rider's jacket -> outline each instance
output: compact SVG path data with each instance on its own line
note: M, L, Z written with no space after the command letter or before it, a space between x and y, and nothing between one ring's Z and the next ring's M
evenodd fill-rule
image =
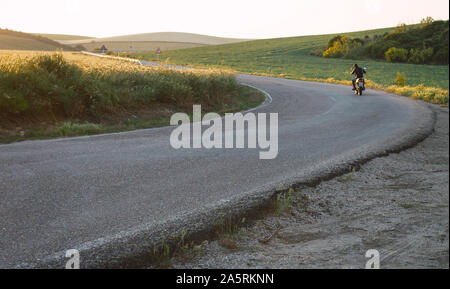
M356 78L363 78L363 74L366 73L364 69L360 67L355 67L354 69L353 67L352 74L355 74L356 76Z

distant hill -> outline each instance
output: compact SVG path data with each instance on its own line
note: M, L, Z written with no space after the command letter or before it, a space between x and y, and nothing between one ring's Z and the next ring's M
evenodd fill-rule
M0 49L7 50L32 50L51 51L61 49L67 51L72 51L77 49L74 47L62 44L56 41L40 36L32 34L26 33L5 29L0 29Z
M170 50L189 48L204 46L206 45L194 43L175 42L153 41L107 41L103 42L92 42L80 44L75 44L79 47L83 46L85 50L94 51L97 47L97 49L104 45L108 50L116 52L153 52L160 47L160 50L164 52Z
M228 44L247 41L250 39L226 38L189 33L173 32L159 32L155 33L148 33L99 38L69 39L57 39L61 44L70 45L81 45L88 50L93 50L104 45L110 50L115 51L126 51L130 52L137 51L153 51L159 47L163 51L211 45ZM50 36L55 39L59 36Z
M148 41L171 42L192 43L206 45L213 45L233 43L247 41L251 39L246 39L226 38L204 35L199 34L176 32L157 32L155 33L148 33L127 35L110 37L89 39L90 40L68 40L63 42L66 44L71 44L86 43L92 41L98 42L129 41L135 42Z
M93 37L84 36L76 35L56 34L50 34L34 33L34 35L40 36L53 40L58 41L62 41L81 40L87 40L95 38Z

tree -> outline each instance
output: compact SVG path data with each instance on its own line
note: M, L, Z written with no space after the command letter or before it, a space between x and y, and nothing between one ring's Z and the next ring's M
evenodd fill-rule
M410 55L408 61L409 63L420 64L428 63L431 59L432 58L434 53L434 49L431 47L424 49L411 49L409 55Z
M406 62L408 59L408 50L401 48L391 47L386 51L385 56L387 62Z
M435 20L430 16L427 17L420 20L422 21L420 22L421 26L426 26L434 22Z

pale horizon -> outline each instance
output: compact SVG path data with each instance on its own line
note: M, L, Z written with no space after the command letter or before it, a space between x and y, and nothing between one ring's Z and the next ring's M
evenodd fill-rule
M354 1L290 1L286 0L274 1L240 1L232 0L223 2L199 0L187 1L144 1L130 0L126 2L116 1L107 1L67 0L63 1L51 0L33 1L18 0L0 4L0 28L4 28L31 33L65 34L95 37L103 37L158 32L182 32L233 38L257 39L339 33L391 27L401 23L412 24L420 22L422 18L430 16L437 20L449 20L449 4L447 0L414 1L400 0L396 1L380 0L366 0L361 2L362 16L355 16Z

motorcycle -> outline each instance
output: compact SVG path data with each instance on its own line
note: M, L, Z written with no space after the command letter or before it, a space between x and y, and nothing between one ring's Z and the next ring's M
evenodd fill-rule
M360 78L357 78L356 81L355 85L356 87L355 94L361 96L362 96L362 93L365 89L365 81L364 77ZM366 71L367 69L368 68L364 67L363 70Z
M365 89L365 82L364 78L360 78L356 79L356 87L355 94L361 96L362 96L362 93Z

